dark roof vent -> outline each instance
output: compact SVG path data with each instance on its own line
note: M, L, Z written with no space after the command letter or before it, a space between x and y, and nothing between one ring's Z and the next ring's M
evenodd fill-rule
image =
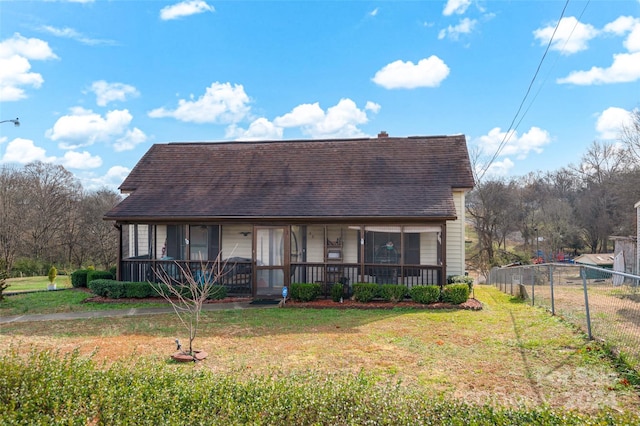
M382 131L378 134L378 138L388 138L389 136L387 132L386 131Z

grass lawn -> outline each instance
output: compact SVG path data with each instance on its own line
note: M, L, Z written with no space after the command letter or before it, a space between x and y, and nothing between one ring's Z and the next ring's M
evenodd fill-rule
M0 316L7 316L33 314L46 314L68 312L73 312L107 310L141 307L167 306L167 303L151 303L147 302L131 303L100 303L86 302L84 301L94 295L84 289L66 289L64 290L37 292L32 292L21 294L14 294L5 296L4 301L0 302Z
M271 308L204 312L195 345L209 352L209 357L199 364L186 366L179 364L174 368L207 369L216 373L247 377L255 375L280 376L305 372L351 374L362 372L373 375L383 381L398 382L403 386L429 391L433 395L473 402L513 406L517 405L562 407L589 412L605 407L640 411L640 400L636 391L615 369L599 345L588 341L560 319L509 297L489 286L477 286L475 296L485 305L482 311L447 310L429 311L402 309L389 310L287 309ZM166 365L168 357L175 349L174 338L186 339L186 333L173 314L137 317L0 324L0 352L16 347L55 350L66 353L76 350L108 365L135 357L160 362ZM5 306L15 295L0 303L0 315L8 315ZM85 305L68 301L66 310ZM45 296L75 291L38 293Z
M38 276L34 277L10 278L5 281L10 286L4 291L9 293L14 292L37 291L44 291L48 289L49 281L47 276ZM58 275L54 281L57 289L61 289L72 288L71 281L71 277L66 275Z

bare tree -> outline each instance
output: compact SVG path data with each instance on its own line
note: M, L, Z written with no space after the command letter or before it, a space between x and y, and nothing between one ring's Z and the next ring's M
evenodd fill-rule
M53 261L56 255L61 256L65 225L69 209L72 209L80 194L81 186L78 180L62 166L45 163L37 161L26 165L23 172L27 183L27 189L24 194L26 206L22 213L27 232L26 242L29 250L29 256L35 259Z
M636 166L640 166L640 109L634 109L631 114L631 122L622 126L620 138L627 148L630 154L630 158Z
M18 170L6 166L0 169L0 268L4 268L10 274L14 262L17 257L23 250L23 235L24 231L23 227L22 216L25 186L23 177Z
M116 263L118 252L118 233L112 221L104 221L102 218L106 212L121 201L120 195L113 191L106 189L102 189L91 193L84 196L80 204L81 227L83 238L83 243L87 245L89 256L96 262L100 263L104 269L107 269Z
M190 357L194 361L198 360L198 351L193 350L193 342L197 334L203 305L208 298L214 298L224 291L224 287L219 284L227 269L226 262L221 264L220 255L212 262L200 261L200 268L194 272L189 266L176 261L167 268L161 267L154 272L160 283L149 282L155 290L166 300L170 303L179 320L188 332L189 336L189 350L182 350L181 354ZM178 350L183 349L177 339Z

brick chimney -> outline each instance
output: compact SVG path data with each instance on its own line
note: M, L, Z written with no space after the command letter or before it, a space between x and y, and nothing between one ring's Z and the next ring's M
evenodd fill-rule
M380 138L388 138L389 136L387 132L385 131L381 131L378 135L377 137Z

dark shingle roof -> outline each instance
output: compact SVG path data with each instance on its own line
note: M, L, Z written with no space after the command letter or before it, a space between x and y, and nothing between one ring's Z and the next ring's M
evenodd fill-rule
M125 220L154 219L277 218L353 218L357 217L452 218L456 216L451 188L471 189L474 184L464 135L456 136L362 139L213 143L174 143L153 145L138 163L119 188L130 195L106 215L106 219Z

